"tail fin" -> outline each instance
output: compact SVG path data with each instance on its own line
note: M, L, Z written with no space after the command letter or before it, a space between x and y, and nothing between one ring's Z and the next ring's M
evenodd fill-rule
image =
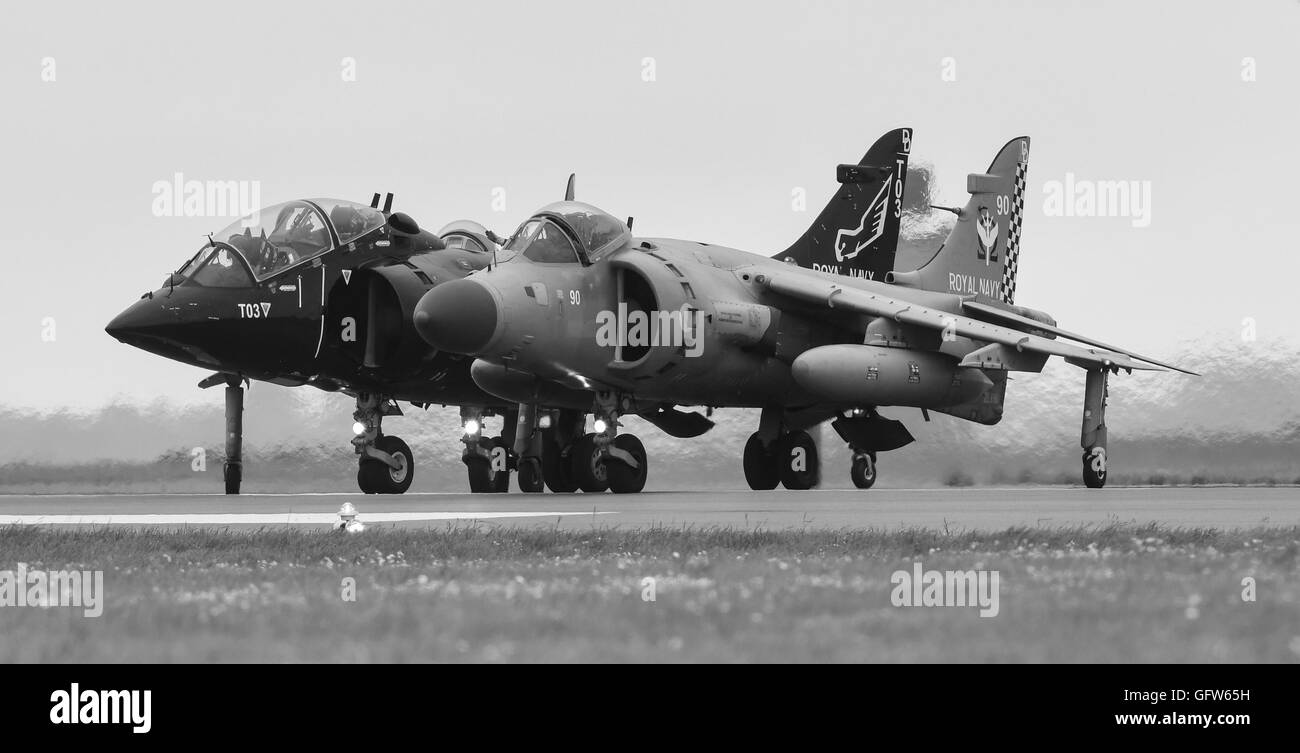
M1023 218L1023 209L1030 138L1021 136L1007 143L999 152L986 172L968 175L968 192L972 195L964 208L957 210L958 220L943 244L930 260L915 271L888 274L885 280L899 285L975 297L979 302L1014 304Z
M857 165L840 165L837 169L837 179L841 186L830 202L798 240L775 258L802 266L843 275L881 279L893 269L912 132L911 128L900 128L886 134L877 140Z

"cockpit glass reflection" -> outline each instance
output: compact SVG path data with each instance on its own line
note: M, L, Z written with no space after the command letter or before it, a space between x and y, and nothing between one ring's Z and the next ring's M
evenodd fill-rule
M331 237L322 214L305 201L292 201L263 209L230 225L213 236L215 241L231 245L247 262L259 280L265 279L291 266L324 253L332 247Z

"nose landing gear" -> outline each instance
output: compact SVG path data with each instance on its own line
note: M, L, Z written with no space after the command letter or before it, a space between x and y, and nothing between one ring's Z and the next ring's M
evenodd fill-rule
M516 464L512 446L516 430L515 411L508 412L504 420L502 435L493 437L484 436L483 421L486 415L482 410L472 407L461 407L461 418L464 429L463 441L466 447L461 457L467 468L470 491L474 493L505 493L509 491L510 473Z
M578 445L582 452L575 448L575 467L580 478L584 477L587 469L592 469L594 477L602 482L601 492L606 488L617 494L636 493L642 491L648 477L648 458L644 446L634 434L618 434L619 417L626 405L623 399L611 392L597 392L595 404L595 433L585 436ZM588 437L593 452L591 456L585 455Z
M225 393L226 406L225 411L226 434L225 449L226 458L222 468L226 495L239 495L242 481L242 419L244 390L238 378L232 378L227 381Z
M359 489L366 494L402 494L410 488L414 474L413 456L407 444L396 436L390 436L382 434L382 417L390 415L402 415L401 410L394 401L372 393L358 393L356 400L357 407L354 413L356 436L351 440L359 459L357 479Z
M617 494L636 493L643 490L648 477L648 455L641 441L635 435L618 433L619 417L624 411L620 399L612 393L605 392L596 394L594 432L585 432L585 415L575 410L559 410L551 419L552 425L541 430L541 469L546 486L556 493L571 493L579 489L588 493L611 491Z

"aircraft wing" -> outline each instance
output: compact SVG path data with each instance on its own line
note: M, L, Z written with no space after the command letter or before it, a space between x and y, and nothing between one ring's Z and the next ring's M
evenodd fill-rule
M1053 334L1057 336L1120 354L1175 371L1199 377L1197 373L1177 366L1146 357L1118 347L1019 315L1015 313L973 301L963 301L963 310L969 311L982 319L991 318L1016 326L1022 326Z
M828 280L785 274L763 275L760 283L773 292L800 301L867 315L888 317L900 323L947 331L973 340L1014 348L1016 353L1029 353L1044 356L1059 356L1076 366L1092 368L1163 371L1163 366L1126 353L1062 342L912 303L887 295L860 289L842 287Z

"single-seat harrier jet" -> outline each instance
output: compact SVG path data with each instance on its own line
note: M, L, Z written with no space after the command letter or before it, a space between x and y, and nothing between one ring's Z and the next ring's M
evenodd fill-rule
M483 391L521 406L516 445L521 465L539 465L546 485L555 490L639 492L647 480L648 456L639 438L618 431L620 415L671 414L682 437L704 416L676 411L676 406L759 407L762 415L743 452L743 471L752 489L807 489L818 482L817 448L806 429L827 420L852 450L851 479L861 489L876 482L876 455L914 441L902 424L879 414L881 408L906 405L991 425L1003 416L1008 372L1039 372L1053 355L1085 371L1082 427L1083 477L1087 487L1103 487L1107 472L1105 412L1108 374L1137 369L1180 369L1059 328L1050 316L1015 304L1029 138L1008 141L984 172L968 175L969 199L943 245L918 270L892 270L912 131L898 128L878 141L859 164L838 167L839 191L805 234L775 259L695 241L634 237L628 222L572 198L546 206L524 222L498 253L498 264L430 289L416 306L413 322L418 333L437 350L475 356L470 375ZM559 420L543 429L528 422L539 404L564 407ZM594 431L585 431L584 412L595 414Z

